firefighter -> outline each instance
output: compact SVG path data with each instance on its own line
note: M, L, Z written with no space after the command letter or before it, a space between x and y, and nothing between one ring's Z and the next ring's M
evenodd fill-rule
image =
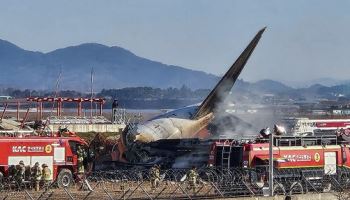
M39 162L36 162L34 166L33 166L31 170L34 183L35 183L35 191L39 191L40 183L42 176L42 171L40 167Z
M24 180L28 181L31 180L32 176L31 166L30 165L26 165L28 166L25 166L25 169Z
M84 160L86 156L86 152L85 151L82 147L83 146L78 146L77 155L78 165L77 182L81 184L79 190L83 190L85 189L84 186L85 173L84 164Z
M16 168L15 173L15 179L18 185L20 186L23 181L25 172L25 166L23 161L21 160L17 166L16 164L15 170Z
M42 180L44 184L44 187L48 187L50 185L51 181L51 171L48 166L48 165L44 163L43 165L42 163Z
M19 163L20 168L20 172L23 179L25 172L25 165L22 159Z
M196 189L196 185L198 174L195 166L192 166L192 169L188 171L187 175L188 185L188 189L192 189L193 190L193 194L194 193Z
M15 165L12 171L13 177L13 179L17 182L15 183L20 183L21 181L20 166L18 163L17 165Z
M16 173L17 173L16 166L14 165L10 165L8 169L9 175L9 177L10 179L15 177Z
M155 166L151 167L149 174L150 174L150 179L152 191L154 191L158 185L160 180L160 167L157 165L153 165Z
M78 158L78 173L80 174L84 174L85 171L84 166L84 158L86 157L86 153L82 147L80 146L78 146L77 154Z

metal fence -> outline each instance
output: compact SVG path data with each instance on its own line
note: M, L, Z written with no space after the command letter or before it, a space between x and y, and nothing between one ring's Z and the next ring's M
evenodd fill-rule
M150 179L148 170L119 170L95 172L85 179L75 182L72 186L65 188L58 188L56 183L41 187L41 191L34 191L33 184L29 181L24 181L18 184L15 180L4 178L1 185L0 199L5 199L98 199L186 199L223 198L245 196L260 196L264 194L266 187L266 183L261 182L257 177L261 177L258 171L246 169L232 169L223 171L210 168L197 170L199 175L194 190L185 178L187 170L177 169L172 169L161 171L161 176L159 184L154 190L151 186ZM347 169L335 177L327 175L320 176L315 171L311 171L307 174L296 174L286 171L285 174L276 174L274 190L276 194L285 195L300 193L304 193L309 191L318 192L323 192L328 189L331 190L342 190L349 187L350 181L350 174ZM339 175L343 178L339 180Z

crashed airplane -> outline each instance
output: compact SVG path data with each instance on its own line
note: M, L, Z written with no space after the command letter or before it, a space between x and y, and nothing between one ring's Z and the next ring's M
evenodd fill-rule
M215 87L201 104L191 106L171 111L134 126L128 126L123 132L117 145L117 152L113 160L120 162L129 162L138 163L142 162L155 163L165 163L160 157L173 157L173 159L177 159L175 151L181 148L181 152L187 151L186 148L202 148L198 146L208 146L205 142L196 147L190 144L198 143L199 133L206 129L213 119L216 111L219 105L229 93L259 41L266 28L262 28L255 36L246 48L228 70ZM148 159L153 156L155 159Z

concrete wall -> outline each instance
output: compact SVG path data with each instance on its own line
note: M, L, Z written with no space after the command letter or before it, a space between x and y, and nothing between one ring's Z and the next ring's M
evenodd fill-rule
M125 127L125 125L115 124L49 124L48 126L51 130L55 131L59 129L60 125L63 129L63 127L67 127L70 131L81 133L91 132L108 133L118 133L122 131Z

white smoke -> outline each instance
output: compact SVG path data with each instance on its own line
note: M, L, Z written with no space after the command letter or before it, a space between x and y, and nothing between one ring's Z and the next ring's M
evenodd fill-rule
M190 168L193 166L201 166L201 164L204 165L204 163L207 163L207 159L209 158L202 156L194 156L193 153L189 153L191 154L186 154L185 156L181 156L176 158L174 163L172 166L172 168L179 168L177 169L186 168Z
M231 138L249 138L253 137L258 136L261 129L268 127L272 128L274 124L278 124L282 118L282 115L277 112L272 108L262 104L256 99L252 99L248 97L244 96L244 94L235 92L234 94L230 94L222 97L223 101L219 103L216 110L214 112L215 119L214 119L210 128L215 137L219 137L220 135L224 135Z

